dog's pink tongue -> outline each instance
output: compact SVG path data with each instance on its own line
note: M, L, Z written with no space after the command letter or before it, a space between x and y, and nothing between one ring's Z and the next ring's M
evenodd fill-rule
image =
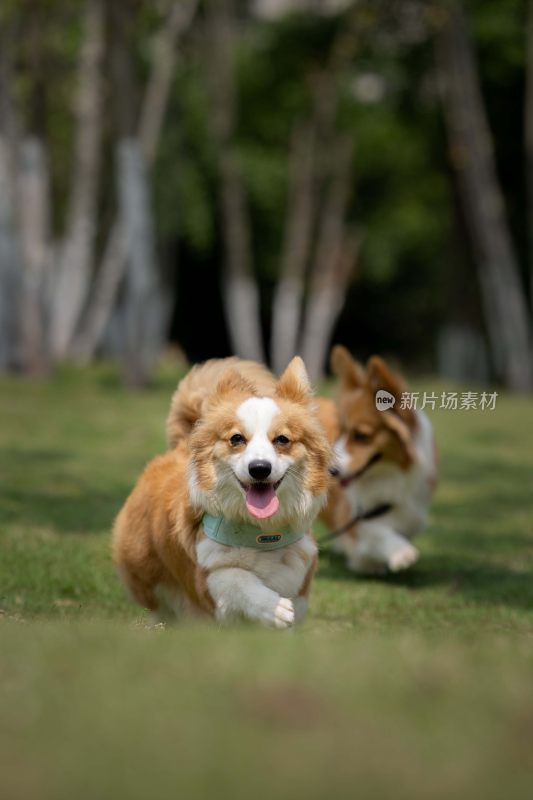
M246 491L246 507L250 514L259 519L265 519L270 517L279 509L279 500L273 488L270 484L252 484Z

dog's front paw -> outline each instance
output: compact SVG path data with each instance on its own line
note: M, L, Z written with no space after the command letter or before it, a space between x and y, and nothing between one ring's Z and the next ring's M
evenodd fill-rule
M280 597L279 601L274 609L269 623L278 629L289 628L294 624L294 606L292 601L287 597Z
M419 555L419 551L414 546L407 542L405 545L396 551L389 557L388 566L389 571L395 573L407 569L417 562Z

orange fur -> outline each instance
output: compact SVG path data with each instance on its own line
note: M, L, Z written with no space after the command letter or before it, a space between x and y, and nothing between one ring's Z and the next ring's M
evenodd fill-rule
M314 496L325 495L329 478L327 468L331 461L331 451L319 421L312 413L308 382L301 359L294 359L278 382L262 365L233 358L197 366L181 381L173 397L167 427L170 450L149 463L116 519L113 534L113 556L122 577L134 598L139 604L155 612L159 611L161 586L173 592L190 611L211 616L215 615L215 605L207 584L209 572L198 564L197 544L205 538L201 522L204 511L192 502L188 481L193 464L196 484L202 492L216 492L216 464L227 458L230 451L235 452L228 441L236 427L235 411L249 396L272 397L280 408L271 436L288 433L290 443L277 445L299 462L305 463L305 479L303 487ZM297 596L307 596L317 560L310 557ZM281 511L276 516L275 525L289 525L292 520L284 518Z
M219 383L222 376L230 369L234 370L248 382L253 392L266 396L270 395L274 391L275 385L275 378L266 367L256 362L243 360L236 357L232 357L224 359L212 359L193 367L189 372L180 382L172 398L170 410L166 424L167 440L169 448L175 447L178 442L189 435L195 422L203 415L206 404L214 389Z
M413 462L412 437L416 428L416 418L413 410L400 408L400 399L403 392L407 390L407 385L401 377L391 371L380 357L374 355L367 361L366 369L352 358L346 349L339 345L333 348L331 359L333 369L339 379L337 390L336 402L339 430L348 436L347 448L350 453L353 471L360 470L377 451L383 453L384 460L395 463L403 469L407 469ZM375 402L375 394L380 389L384 389L394 395L396 402L393 413L377 410Z
M186 448L182 446L151 461L140 477L136 486L116 519L113 537L113 556L122 576L136 601L141 605L153 611L157 610L159 603L154 590L158 586L178 587L196 608L212 614L213 604L205 585L205 572L196 564L195 545L199 531L201 514L193 510L188 500L186 477L188 454Z
M314 401L318 417L326 433L329 442L333 445L340 434L339 419L336 405L333 399L321 397L317 397Z
M400 408L401 394L408 390L405 381L390 369L382 358L373 355L367 362L366 368L353 358L344 346L338 345L333 348L331 355L331 365L337 380L336 402L321 397L319 408L319 416L332 444L341 435L346 436L346 446L350 459L349 472L354 474L363 468L376 453L381 453L381 464L394 464L404 471L408 470L415 461L414 438L417 428L417 419L414 411ZM333 530L341 529L354 516L344 490L335 479L331 484L327 505L320 514L320 518ZM384 389L396 397L394 411L383 412L376 408L375 396L378 389ZM355 536L358 528L355 524L348 533ZM432 486L436 485L436 477L432 477Z

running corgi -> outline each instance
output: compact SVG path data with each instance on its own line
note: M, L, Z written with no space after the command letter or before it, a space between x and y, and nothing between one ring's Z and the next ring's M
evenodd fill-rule
M321 516L334 533L333 548L346 556L348 567L355 572L371 574L400 571L416 563L419 553L410 540L424 528L428 509L437 480L437 459L431 424L423 412L402 407L401 397L407 386L378 356L370 357L365 368L343 347L338 345L332 349L331 366L338 379L336 401L318 398L318 410L322 423L334 448L337 459L338 473L332 482L327 505Z
M151 611L156 620L170 620L185 614L210 616L222 622L244 618L282 629L304 619L311 581L316 565L317 547L310 531L312 522L326 501L332 452L314 408L312 394L303 361L296 356L278 381L261 365L236 359L214 360L194 368L180 384L174 396L166 428L170 450L149 463L118 516L113 531L113 556L125 583L136 601Z

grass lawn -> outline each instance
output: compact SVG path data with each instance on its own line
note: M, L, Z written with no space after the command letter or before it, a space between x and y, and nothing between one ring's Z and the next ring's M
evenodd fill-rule
M442 476L427 534L418 541L423 557L411 572L389 579L357 580L324 548L306 625L297 632L277 633L244 626L226 630L207 625L148 631L142 613L125 598L109 559L109 530L114 516L147 459L164 448L164 421L175 377L167 367L155 388L143 394L125 394L112 371L104 367L83 372L67 370L45 385L7 378L0 380L0 799L5 800L75 800L226 797L231 798L473 798L532 797L533 787L533 402L527 398L499 396L495 411L430 411L440 444ZM419 388L442 390L433 380Z

